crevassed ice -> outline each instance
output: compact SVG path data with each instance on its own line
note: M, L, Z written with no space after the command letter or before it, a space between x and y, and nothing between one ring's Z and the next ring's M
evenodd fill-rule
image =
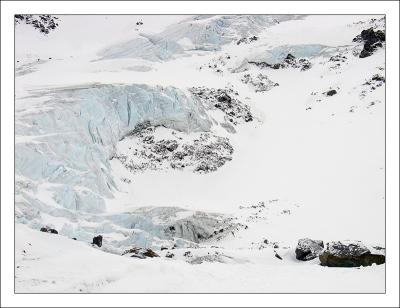
M141 37L116 44L99 52L100 59L131 58L141 58L153 61L162 61L174 58L178 55L184 55L185 49L179 42L187 41L191 42L191 49L209 51L220 50L221 46L243 37L256 35L270 26L282 22L293 19L303 18L303 16L295 15L226 15L218 16L209 15L205 16L200 16L190 17L176 24L169 26L161 33L154 35L149 35L141 34Z
M321 53L327 46L319 44L300 44L298 45L284 45L275 47L253 57L251 60L260 61L266 62L270 64L274 64L282 62L289 53L298 58L311 58L320 55Z
M26 183L30 182L36 185L47 185L46 192L50 194L50 199L62 208L73 211L96 213L102 212L105 208L104 197L112 197L115 185L110 173L109 160L112 156L117 142L133 129L139 123L148 121L153 125L159 125L185 132L198 131L208 131L212 123L200 103L189 98L181 91L173 87L166 88L143 85L95 85L82 88L66 88L43 92L33 93L37 96L43 95L43 112L37 112L34 108L16 112L16 129L15 168L16 176L23 178L25 183L18 188L24 204L38 205L41 201L33 202L35 195ZM45 202L39 206L48 212L55 207ZM26 211L27 207L21 206L20 211Z

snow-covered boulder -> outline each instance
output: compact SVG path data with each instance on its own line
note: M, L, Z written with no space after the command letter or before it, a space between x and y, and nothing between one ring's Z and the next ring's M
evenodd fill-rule
M350 242L352 241L345 241L341 242L339 241L337 242L331 242L327 243L325 251L319 256L320 261L322 266L335 267L350 267L369 266L375 263L375 264L379 265L385 263L385 256L382 251L372 247L373 252L366 246L362 243L358 241Z
M308 261L314 259L319 256L319 255L322 251L324 247L323 241L317 240L312 240L308 238L304 238L306 239L300 239L297 246L295 251L296 255L296 259L304 261Z

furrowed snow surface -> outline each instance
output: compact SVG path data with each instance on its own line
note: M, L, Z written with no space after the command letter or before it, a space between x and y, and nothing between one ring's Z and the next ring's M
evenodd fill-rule
M352 40L366 28L385 29L382 16L60 16L59 27L45 36L25 23L16 25L15 177L16 267L15 292L385 292L385 265L356 268L328 268L319 265L318 259L306 262L296 260L294 252L298 239L307 237L318 240L360 240L369 245L385 245L384 154L385 131L385 46L376 49L370 57L359 58L362 44ZM134 247L154 250L160 257L141 259L121 254ZM103 247L91 246L92 237L103 235ZM44 225L58 230L58 235L38 231Z

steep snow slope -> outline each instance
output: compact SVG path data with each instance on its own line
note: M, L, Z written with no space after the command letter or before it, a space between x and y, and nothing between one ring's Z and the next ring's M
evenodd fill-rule
M85 17L89 28L77 36L76 26L82 19L70 16L61 18L59 31L46 37L33 36L29 28L17 26L16 81L16 157L17 291L124 292L185 291L324 292L382 292L384 288L384 266L358 269L323 269L317 262L299 263L294 257L294 249L298 239L304 237L326 240L358 239L374 245L384 245L384 83L373 76L385 77L385 48L378 48L371 57L358 58L362 45L351 40L363 30L372 27L385 28L380 16L283 16L277 24L275 16L244 16L160 17L140 16L119 18L109 16ZM178 170L169 166L169 159L156 142L176 140L179 152L185 143L199 150L189 158L195 164L199 155L210 163L212 155L221 155L213 139L226 137L234 152L215 172L195 173L188 167ZM104 235L102 250L116 254L135 246L154 249L163 259L167 252L175 254L172 260L140 260L107 254L68 239L73 238L87 243L97 234ZM115 154L135 160L143 150L162 162L139 172L130 170ZM217 96L213 104L192 95L191 87L222 90L230 95L228 101ZM260 74L277 84L266 91L256 92L257 86L244 82L246 74L255 81ZM251 108L252 120L230 124L243 108L223 109L233 103ZM71 261L65 264L59 255L67 256L82 260L88 277L83 280ZM151 127L147 141L154 137L156 146L147 146L137 134L137 123ZM250 62L275 64L283 62L289 53L296 57L295 64L279 69L255 65ZM178 283L181 275L197 275L200 284L182 286ZM61 235L38 234L22 224L37 230L46 225L56 228ZM83 50L73 52L74 48L58 48L57 42L83 44ZM99 270L96 262L114 262L116 268ZM210 144L201 145L201 133L211 134ZM104 41L89 35L105 28ZM303 70L298 59L305 58L312 67ZM255 35L258 39L237 44L242 38ZM226 270L241 279L241 283L225 275ZM167 273L163 279L156 275L161 267ZM58 270L61 264L71 271L69 275ZM104 48L107 36L112 38L111 47ZM256 206L261 200L269 205L264 209ZM305 272L310 273L307 281L300 280ZM135 272L135 283L126 273ZM144 279L154 271L154 280ZM329 90L335 90L337 95L327 96ZM177 22L163 30L161 25ZM143 19L143 28L134 23ZM321 280L330 281L330 285L321 285ZM183 256L189 250L193 257ZM275 258L277 252L284 260ZM31 266L42 270L33 272Z

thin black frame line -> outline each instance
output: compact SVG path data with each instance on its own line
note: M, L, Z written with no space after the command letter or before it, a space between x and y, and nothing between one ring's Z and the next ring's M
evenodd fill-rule
M267 0L252 0L248 1L244 0L188 0L145 0L147 1L139 0L117 0L120 2L134 2L132 3L139 2L169 2L171 3L184 1L185 2L244 2L242 3L251 2L289 2L294 1L292 0L277 0L273 1ZM294 0L296 2L348 2L348 0ZM379 3L381 0L351 0L354 2L375 2ZM57 0L57 2L78 2L82 0ZM108 2L114 2L109 0L87 0L85 1ZM25 0L3 0L3 2L14 2L23 1ZM384 0L390 2L398 2L398 0ZM49 1L55 1L53 0L40 0L44 2Z
M235 295L233 294L244 295L248 294L251 295L263 294L280 295L290 294L297 295L368 295L387 295L387 260L385 260L385 277L384 281L385 287L385 291L381 292L361 293L357 292L345 293L334 292L330 293L326 292L318 293L307 292L281 293L270 293L252 292L234 293L220 292L210 293L204 292L190 293L182 292L151 293L147 292L143 293L125 293L121 292L115 293L97 293L93 292L89 293L81 293L65 292L57 293L37 292L33 293L21 292L16 292L15 265L15 253L16 241L15 230L16 226L15 216L13 214L14 220L13 228L14 226L14 295L44 295L42 294L70 295L80 294L87 295L122 295L124 294L129 295L142 294L147 295L156 294L154 295L163 294L172 294L178 295L182 294L203 295L209 294L224 295ZM384 109L385 118L384 125L384 142L385 146L384 151L384 183L385 187L384 191L385 209L385 254L387 254L387 210L386 212L387 200L386 196L387 188L387 179L386 164L387 144L386 133L387 131L386 122L387 87L386 73L387 63L387 43L386 41L385 54L385 98ZM354 16L360 16L381 15L385 17L385 33L387 33L386 20L387 16L386 13L382 14L378 14L374 13L375 14L221 14L224 15L230 15L234 16L239 15L302 15L307 16L316 15L339 16L347 15ZM16 79L15 72L16 63L15 62L15 26L14 29L14 99L14 162L14 173L13 177L14 181L14 214L15 212L15 114L15 107L16 103L15 90ZM153 15L183 15L187 16L194 15L210 15L208 14L50 14L53 15L63 16L74 15L88 15L86 16L97 15L105 16L114 15L138 16ZM374 0L366 0L370 2Z
M318 13L309 14L301 13L273 13L269 14L251 13L245 13L237 14L233 13L229 14L216 13L202 14L180 13L175 14L169 13L164 14L160 13L153 13L155 14L145 13L141 14L113 13L108 14L102 13L93 13L89 14L81 13L76 13L61 14L55 13L49 15L60 16L189 16L210 15L233 16L238 16L242 15L251 16L256 16L267 15L272 16L293 15L297 15L306 17L307 16L376 16L381 15L386 17L386 13L367 13L357 14L345 13L341 14L337 13L338 14ZM21 15L38 15L49 14L47 13L33 13L18 13ZM78 0L72 0L75 1L80 1ZM152 1L158 1L154 0ZM343 0L341 1L347 1Z

